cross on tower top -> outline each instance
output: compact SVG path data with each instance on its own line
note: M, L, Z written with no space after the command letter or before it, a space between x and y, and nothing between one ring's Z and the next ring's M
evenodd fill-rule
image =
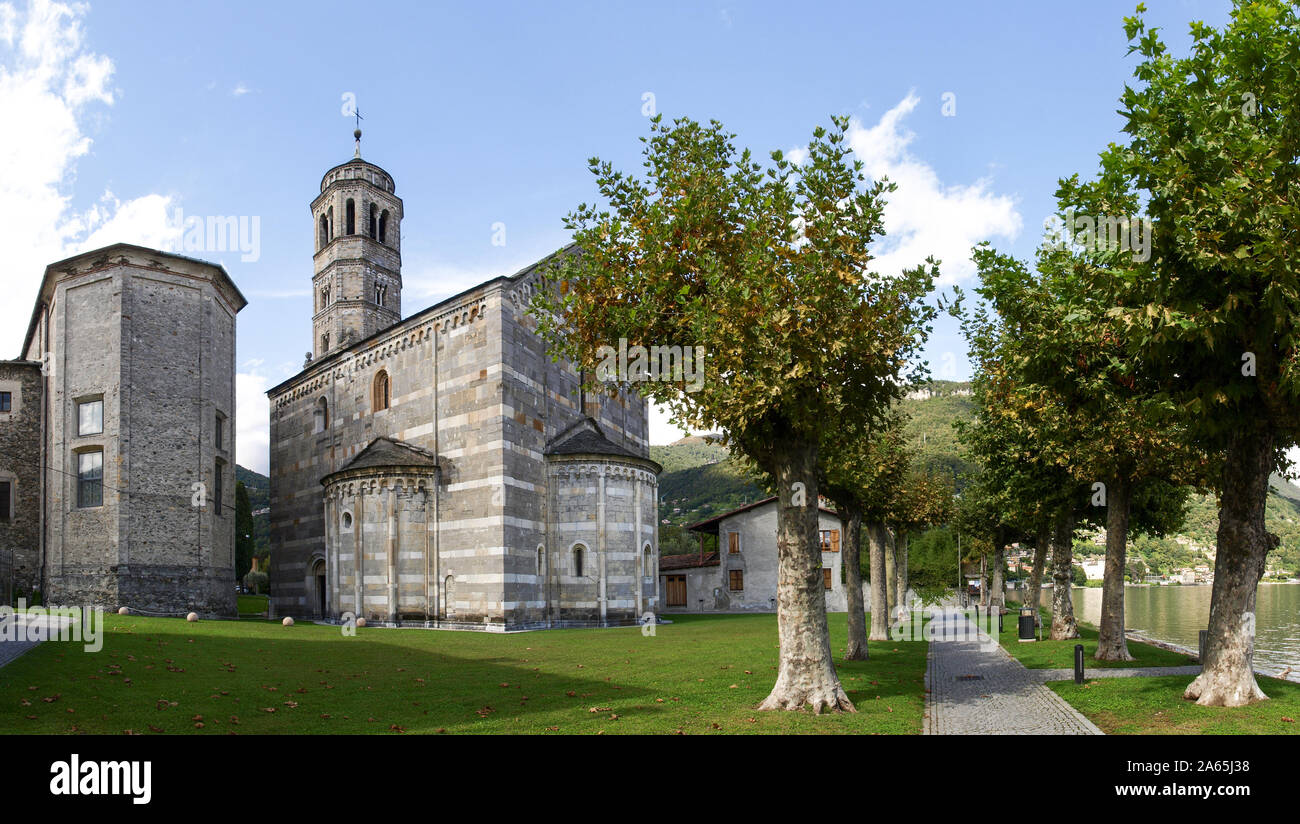
M354 110L356 125L354 132L355 148L354 158L358 159L361 157L360 150L360 144L362 133L360 126L360 120L365 118L360 114L359 108Z

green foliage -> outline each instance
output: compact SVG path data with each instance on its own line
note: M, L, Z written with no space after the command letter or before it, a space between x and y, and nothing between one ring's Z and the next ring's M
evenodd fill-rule
M564 355L595 372L601 348L626 338L631 345L693 345L706 352L706 377L698 391L687 391L682 381L639 381L635 389L669 408L676 422L695 429L719 429L734 448L772 475L792 443L814 444L824 423L860 414L870 420L901 394L898 377L918 378L914 355L928 332L932 311L922 304L938 267L932 262L887 279L871 274L869 248L882 232L886 181L867 184L846 143L847 118L834 118L830 129L815 129L804 164L792 164L776 151L767 167L736 147L717 121L704 125L684 118L667 125L657 116L643 141L646 177L626 174L595 158L590 164L604 206L582 204L565 219L576 248L553 259L533 303L540 330L556 356Z
M243 582L245 587L251 590L255 594L263 594L269 589L269 577L266 572L256 571L249 571L243 577Z
M941 589L950 592L957 580L956 538L954 529L948 525L929 529L916 535L909 541L909 581L916 588L928 587Z
M254 525L248 492L242 480L236 482L235 530L235 570L236 580L240 580L251 568L255 550Z

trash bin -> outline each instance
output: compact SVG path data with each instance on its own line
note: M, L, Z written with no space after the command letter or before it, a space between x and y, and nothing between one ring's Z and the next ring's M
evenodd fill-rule
M1023 607L1020 611L1018 626L1018 634L1020 642L1032 642L1036 640L1035 636L1036 620L1036 610L1031 607Z

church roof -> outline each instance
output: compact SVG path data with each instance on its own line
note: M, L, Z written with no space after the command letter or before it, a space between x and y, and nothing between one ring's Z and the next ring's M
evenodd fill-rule
M284 389L301 381L307 376L324 370L324 365L344 361L349 354L363 350L385 336L395 336L453 305L464 301L468 296L497 284L513 283L525 277L559 256L568 253L577 248L577 244L572 242L512 274L493 277L436 303L398 322L367 337L312 361L298 373L266 391L267 395L273 397Z
M657 473L662 471L662 467L655 462L609 440L605 436L596 422L591 417L583 417L567 427L548 443L545 454L549 456L589 455L612 456L628 458L652 465Z
M436 456L431 452L406 442L385 437L381 437L374 440L340 469L322 479L321 484L328 484L333 477L352 471L364 469L436 469L438 465Z

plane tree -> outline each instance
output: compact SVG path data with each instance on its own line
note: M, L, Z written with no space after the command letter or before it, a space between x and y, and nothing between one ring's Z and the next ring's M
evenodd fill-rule
M847 145L848 117L834 117L829 127L814 129L804 162L795 165L775 151L767 164L738 148L720 123L655 117L643 142L642 172L627 173L596 157L589 162L600 195L597 204L581 204L565 218L575 245L548 265L534 300L539 328L555 356L566 355L587 371L595 368L602 346L700 346L706 354L704 380L635 380L635 389L667 409L679 426L723 432L729 447L753 460L777 491L779 666L775 685L759 709L854 711L834 669L826 617L818 526L818 460L821 431L833 421L879 418L909 382L934 311L924 303L938 269L933 259L901 272L873 273L871 245L881 237L887 180L867 181Z

